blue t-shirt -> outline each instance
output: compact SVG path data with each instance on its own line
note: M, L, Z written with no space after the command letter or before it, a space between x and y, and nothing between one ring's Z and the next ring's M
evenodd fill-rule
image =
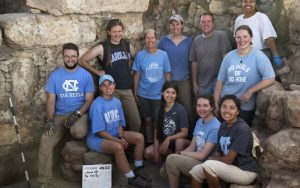
M118 137L118 129L119 125L126 126L125 120L122 107L120 100L114 97L112 99L108 100L107 100L100 96L94 100L90 108L89 117L90 115L90 126L89 133L88 137L98 137L97 133L101 131L105 131L107 132L111 135L115 137Z
M276 77L275 74L270 61L269 61L268 57L264 55L264 53L256 49L252 49L250 53L242 58L238 53L236 49L230 52L224 57L218 76L218 80L222 81L224 85L221 95L222 96L229 94L234 94L240 99L241 97L247 90L255 85L262 80ZM256 94L254 94L247 103L241 103L241 109L249 111L253 110L255 107Z
M95 91L94 86L92 75L82 67L78 66L74 72L70 72L66 71L64 67L61 67L52 72L46 84L45 89L48 93L56 94L55 114L69 114L80 109L85 102L85 93L92 93Z
M218 142L217 151L221 153L222 155L226 155L228 154L230 150L234 151L238 154L232 163L232 164L240 168L240 169L249 171L254 172L258 172L259 170L258 165L252 155L252 151L253 141L252 131L244 120L240 118L238 118L236 122L232 125L229 128L225 122L222 123L218 133Z
M159 41L158 48L160 49L167 52L169 60L170 60L171 72L171 79L176 81L180 81L188 79L190 76L189 52L190 47L192 43L192 39L191 37L187 37L183 40L177 45L171 40L169 36L165 36Z
M194 129L193 135L196 139L196 150L197 152L201 152L204 148L204 147L207 142L210 143L214 144L217 143L217 137L220 124L219 120L215 117L213 117L209 122L205 123L204 123L203 119L199 119L196 123L196 125Z
M140 73L140 79L138 85L138 95L144 98L151 99L160 99L161 97L161 90L165 80L165 73L171 72L170 64L169 61L167 53L159 49L153 54L150 53L145 49L138 53L134 61L132 69Z

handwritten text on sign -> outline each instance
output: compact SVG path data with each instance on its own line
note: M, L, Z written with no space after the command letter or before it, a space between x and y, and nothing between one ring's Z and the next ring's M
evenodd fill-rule
M83 165L82 178L82 188L111 188L112 176L111 171L112 173L112 165L110 164L99 164L95 165Z

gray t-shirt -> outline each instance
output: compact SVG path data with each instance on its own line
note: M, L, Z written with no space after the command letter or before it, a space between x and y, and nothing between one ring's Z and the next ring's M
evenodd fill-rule
M194 40L190 49L189 60L193 61L198 63L198 83L199 87L202 86L207 86L216 80L222 60L224 55L230 51L231 47L230 42L227 35L224 31L214 30L212 36L204 39L202 34L197 36Z

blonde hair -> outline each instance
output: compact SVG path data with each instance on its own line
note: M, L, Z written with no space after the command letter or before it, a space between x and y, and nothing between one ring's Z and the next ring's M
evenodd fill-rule
M148 29L144 31L144 39L145 39L147 34L151 32L154 33L155 38L157 39L157 35L155 30L153 29Z

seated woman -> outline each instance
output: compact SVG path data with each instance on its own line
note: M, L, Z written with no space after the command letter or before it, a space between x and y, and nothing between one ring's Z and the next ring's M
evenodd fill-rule
M163 91L160 106L158 118L157 126L154 133L154 144L149 146L145 149L144 156L147 159L154 159L155 162L161 162L168 154L173 153L178 153L184 149L187 144L188 140L184 139L188 136L188 117L186 109L180 104L176 101L178 90L176 86L173 81L167 82L164 83L162 91Z
M113 78L109 75L105 74L100 77L99 82L99 87L101 95L94 100L91 106L89 114L90 118L90 126L89 133L87 137L87 144L90 149L99 152L114 155L117 167L123 172L128 179L128 185L131 185L139 187L151 187L149 177L145 176L141 169L143 166L144 138L141 133L130 131L123 131L123 127L126 125L120 100L114 97L113 96L115 88L115 83ZM137 169L133 172L130 167L124 151L128 146L128 144L134 144L134 165Z
M179 154L172 154L167 157L166 162L166 168L168 176L170 188L179 188L179 178L181 173L186 176L191 177L189 172L194 166L203 162L212 152L217 142L217 136L220 125L220 123L213 113L215 109L215 104L213 96L209 95L200 95L197 99L196 110L200 118L197 122L193 134L193 138L189 146Z
M248 185L255 180L256 177L259 170L256 161L252 155L252 150L253 140L252 131L244 120L238 117L240 110L240 102L235 95L226 95L221 98L220 105L221 116L225 120L222 123L218 133L218 141L217 150L214 156L209 158L210 159L201 164L194 166L190 173L193 177L192 184L193 188L202 188L202 182L206 179L210 188L220 188L220 179L228 183L232 183L242 185Z

